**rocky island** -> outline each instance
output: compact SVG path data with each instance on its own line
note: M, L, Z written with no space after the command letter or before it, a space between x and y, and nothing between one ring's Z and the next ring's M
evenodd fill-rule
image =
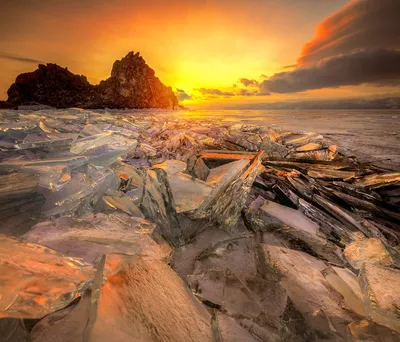
M171 88L166 86L156 77L153 69L149 67L139 53L129 52L125 57L114 62L111 73L111 77L103 81L98 85L91 85L84 76L74 74L67 69L51 63L46 65L40 64L36 71L19 75L9 89L7 102L2 105L15 106L36 103L57 108L77 107L82 108L117 108L121 109L128 108L168 108L175 109L178 105L178 101Z

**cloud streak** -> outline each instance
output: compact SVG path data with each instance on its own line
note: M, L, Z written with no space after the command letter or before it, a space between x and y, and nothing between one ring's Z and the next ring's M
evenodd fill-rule
M263 96L270 95L269 91L265 90L259 91L261 90L250 90L241 88L240 90L239 88L235 95L238 96Z
M235 95L233 92L229 92L223 91L219 89L213 88L195 88L194 90L202 94L203 95L214 95L218 96L231 97Z
M395 85L400 84L400 51L381 49L368 49L358 51L348 54L340 55L322 60L314 66L299 68L289 72L277 73L268 79L263 81L260 88L264 91L268 91L278 93L290 93L322 88L365 84L365 83L377 85Z
M259 82L253 79L243 78L242 78L238 81L246 87L257 87L259 86Z
M218 97L230 98L231 97L239 97L244 96L242 97L255 96L262 96L269 95L269 91L259 89L259 84L257 81L257 89L252 89L233 87L233 91L223 91L219 89L213 88L199 88L193 89L198 92L202 95L204 99L214 99Z
M176 91L175 95L176 95L179 101L190 100L194 99L193 98L191 95L187 94L184 90L180 89L177 88Z
M16 61L25 63L38 64L42 64L46 62L44 62L39 60L23 57L12 55L2 52L0 52L0 59L3 59Z
M336 12L326 18L317 26L315 36L303 46L300 57L298 60L298 65L308 65L316 63L323 58L330 57L340 54L345 54L350 53L356 49L368 49L378 47L389 49L400 49L400 43L399 35L400 29L400 21L398 17L400 10L400 1L394 0L356 0L351 2Z

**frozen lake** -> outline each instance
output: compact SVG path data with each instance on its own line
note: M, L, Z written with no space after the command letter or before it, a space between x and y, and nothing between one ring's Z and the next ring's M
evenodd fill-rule
M165 116L166 121L170 117L198 120L205 119L213 119L234 122L281 128L287 131L321 132L325 139L338 146L340 151L349 156L357 156L360 162L365 163L371 162L375 165L389 169L400 170L400 109L392 110L284 110L189 110L185 111L155 110L88 110L87 113L93 112L121 114L125 113L136 116ZM49 109L41 111L0 111L0 118L19 113L26 115L35 114L38 121L42 115L50 114L65 115L86 111L76 109L64 109L58 110Z
M196 119L207 118L223 118L224 120L255 124L262 126L267 125L295 131L301 130L309 132L319 132L334 143L338 145L341 151L349 155L356 155L363 162L372 161L378 165L382 165L389 168L400 169L400 109L394 110L220 110L178 111L174 115Z

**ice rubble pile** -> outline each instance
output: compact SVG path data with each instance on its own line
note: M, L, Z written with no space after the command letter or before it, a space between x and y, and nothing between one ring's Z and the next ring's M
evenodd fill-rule
M318 133L284 132L277 129L215 120L182 119L169 115L153 115L147 112L98 112L75 110L0 111L0 335L7 341L310 341L400 341L399 240L400 172L358 163L356 158L342 155L339 148L328 143Z

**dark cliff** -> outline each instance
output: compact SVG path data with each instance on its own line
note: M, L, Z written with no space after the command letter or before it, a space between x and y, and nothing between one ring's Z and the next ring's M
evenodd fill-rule
M171 88L164 85L155 75L154 70L149 67L139 53L130 52L127 56L115 62L112 69L111 77L97 85L91 85L84 76L72 74L67 68L63 68L55 64L39 65L38 69L33 72L20 74L8 90L8 103L18 105L34 102L58 108L74 107L87 108L174 108L178 105L178 101Z

